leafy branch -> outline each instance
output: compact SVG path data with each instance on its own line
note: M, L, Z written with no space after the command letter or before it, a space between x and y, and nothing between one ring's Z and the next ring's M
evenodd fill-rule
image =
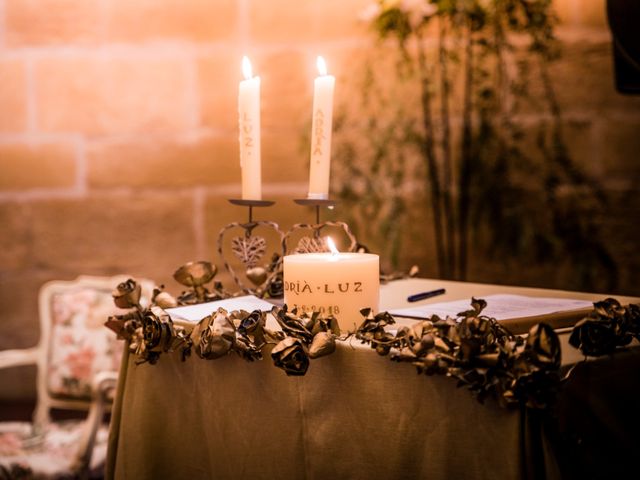
M412 207L419 199L427 204L425 241L434 246L439 277L466 279L472 262L482 261L478 254L563 263L572 270L572 288L614 288L616 266L603 241L596 221L607 200L598 180L590 177L572 157L564 140L562 111L551 79L550 66L559 56L559 47L554 35L556 21L550 0L419 0L376 2L369 21L377 36L376 70L391 72L393 77L373 74L370 64L360 89L362 100L354 114L346 114L337 125L335 154L346 167L337 170L337 192L351 212L350 222L361 237L384 248L390 231L396 232L390 257L395 262L403 260L398 254L411 241L400 236L415 235L417 215ZM383 69L380 58L389 57L395 45L395 69ZM521 119L532 112L539 120L533 125ZM387 187L391 169L395 183Z

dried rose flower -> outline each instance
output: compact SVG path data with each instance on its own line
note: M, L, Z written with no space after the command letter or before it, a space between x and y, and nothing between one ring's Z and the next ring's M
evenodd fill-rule
M242 310L232 312L230 317L236 327L236 333L234 349L238 354L245 358L250 359L261 356L260 350L266 342L265 336L271 332L265 331L266 317L266 312L256 310L250 313Z
M121 308L126 309L135 307L139 307L139 303L141 295L141 286L134 279L129 279L124 282L120 283L112 293L115 305Z
M550 368L560 368L561 354L560 343L557 335L552 327L544 323L540 323L530 328L526 343L526 349L535 364L541 367Z
M146 351L155 352L169 351L172 345L175 335L173 324L168 314L158 307L154 306L144 313L142 324L145 348Z
M266 321L265 316L267 315L259 310L254 310L253 312L249 313L242 311L241 313L244 318L241 318L238 328L239 332L243 334L243 335L255 333L258 330L264 327Z
M468 360L482 353L486 353L486 347L493 344L495 338L492 333L491 328L491 321L484 317L470 316L462 319L457 330L460 338L460 351L463 359ZM465 312L471 314L475 311L470 311Z
M364 308L360 312L365 318L365 319L358 329L359 333L371 332L383 329L388 325L391 325L395 323L395 319L387 312L381 312L374 315L372 309L368 308Z
M577 323L574 327L569 339L569 343L576 348L580 349L583 354L589 356L598 356L607 354L614 351L617 343L617 339L615 333L615 328L612 322L608 320L595 319L587 317Z
M303 344L299 339L292 337L287 337L278 343L273 349L271 353L275 366L284 370L287 375L292 376L301 376L305 374L309 366L309 358Z
M302 339L306 344L312 340L313 336L306 325L312 324L318 314L315 311L310 317L306 312L302 312L299 316L297 309L294 309L288 312L288 306L284 305L282 308L274 307L271 312L283 331L287 334Z
M235 342L235 326L224 309L220 308L216 313L207 317L199 322L192 332L191 337L197 355L204 359L214 359L219 358L229 353Z
M640 340L640 304L630 304L627 308L627 312L625 316L625 325L629 333L633 335L637 340Z
M408 347L411 351L412 355L422 356L428 350L434 347L434 340L431 332L433 328L432 322L424 320L426 321L417 322L410 327L403 327L398 330L396 337L402 340L404 346Z

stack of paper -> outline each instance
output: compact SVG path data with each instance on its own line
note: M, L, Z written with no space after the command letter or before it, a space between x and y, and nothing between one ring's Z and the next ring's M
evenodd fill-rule
M236 310L244 310L250 312L256 310L269 311L273 308L273 304L254 296L249 295L210 302L195 305L185 306L168 309L166 311L170 316L173 321L185 321L197 323L202 319L210 315L219 308L223 308L229 312Z
M537 322L545 321L555 328L570 326L587 313L593 306L592 302L583 300L535 297L499 294L482 297L488 303L482 314L503 321L515 333L521 333ZM397 317L428 319L434 314L443 318L447 316L454 317L459 313L470 309L471 299L437 303L405 308L389 310L391 314Z

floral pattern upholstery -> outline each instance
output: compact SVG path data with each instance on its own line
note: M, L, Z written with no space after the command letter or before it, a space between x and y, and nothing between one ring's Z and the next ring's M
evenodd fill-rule
M84 422L74 420L62 422L51 423L43 434L34 436L31 423L21 422L13 422L3 423L0 432L0 480L11 479L26 479L65 478L65 474L72 475L72 464L76 454ZM108 433L106 426L102 426L98 431L90 465L90 469L99 475L106 457Z
M57 398L91 398L91 381L95 374L102 371L118 371L123 345L103 325L108 316L118 311L114 304L110 291L85 288L78 289L52 295L51 308L52 321L50 338L47 383L49 394Z
M52 282L41 289L40 296L44 344L38 345L38 366L45 369L44 373L46 393L38 384L38 403L35 424L24 422L0 422L0 480L11 479L72 479L85 474L87 466L76 463L83 461L80 439L90 426L85 420L51 421L43 412L53 408L74 408L82 405L68 401L85 400L95 402L91 397L91 384L97 372L118 372L123 351L123 344L104 325L110 315L123 313L114 303L111 290L120 282L120 277L80 277L73 282ZM107 446L108 431L106 425L101 425L96 435L89 467L89 478L103 478ZM109 390L101 393L107 395L115 393ZM41 355L47 356L44 363ZM146 294L143 299L148 302Z

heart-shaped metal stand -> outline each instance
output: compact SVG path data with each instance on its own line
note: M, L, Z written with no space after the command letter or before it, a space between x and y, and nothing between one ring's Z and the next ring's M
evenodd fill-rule
M265 295L270 285L281 270L282 257L284 256L284 234L280 229L277 223L270 221L253 221L253 208L270 206L276 203L271 201L237 200L229 200L232 204L249 207L249 219L248 223L233 222L223 227L220 231L218 237L218 252L227 270L243 293L255 295L261 297ZM275 253L272 258L265 261L265 255L269 250L268 240L263 236L254 234L254 230L258 227L262 227L271 230L276 233L279 240L278 247L272 249ZM230 252L225 252L225 239L230 231L238 228L244 230L243 234L231 238L230 247ZM244 266L244 272L238 272L237 268L233 268L229 253Z
M328 227L336 227L342 229L349 242L348 251L354 252L358 249L358 244L357 240L346 223L330 221L320 222L320 207L334 208L336 202L332 200L314 199L297 199L293 201L300 205L315 207L316 213L316 224L311 224L301 223L293 225L290 230L286 233L284 240L284 249L286 254L295 253L305 253L328 252L329 249L324 238L322 238L322 230ZM299 238L296 244L292 245L293 234L301 230L309 230L311 234Z

